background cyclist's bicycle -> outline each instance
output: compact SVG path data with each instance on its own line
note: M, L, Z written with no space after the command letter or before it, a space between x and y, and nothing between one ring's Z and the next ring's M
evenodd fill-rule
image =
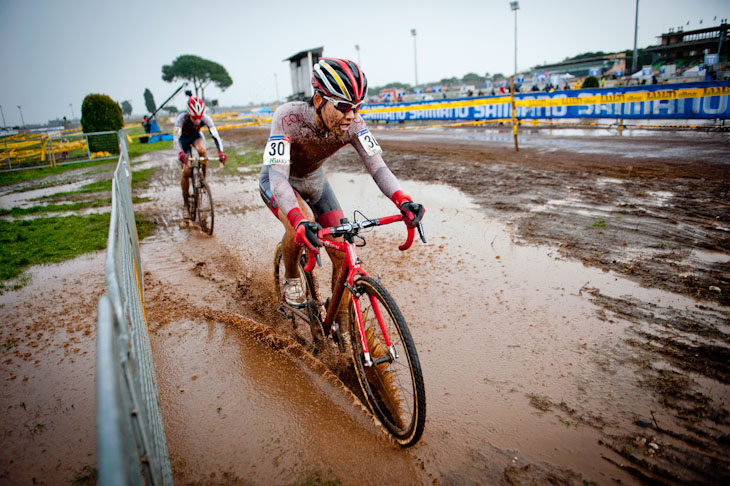
M207 234L212 235L214 226L214 209L212 195L209 187L205 179L205 167L209 158L193 157L188 152L191 168L190 182L192 190L188 194L188 208L192 221L199 225L202 230Z
M365 241L359 233L366 228L403 221L401 214L379 218L350 222L344 217L339 226L325 228L317 234L327 248L344 253L344 260L338 271L332 295L323 301L314 274L315 255L310 252L300 258L298 268L301 281L305 286L306 300L304 305L295 307L287 303L284 294L285 272L281 244L277 246L274 259L274 282L280 313L289 318L312 350L322 349L331 339L339 351L349 353L357 379L369 408L401 446L411 446L420 439L425 425L426 404L424 383L416 348L405 320L395 301L381 283L367 274L357 254L357 246L363 246ZM408 239L399 249L407 250L414 240L414 227L408 227ZM337 313L343 304L347 318L342 319L343 312ZM425 242L420 222L418 228L421 239ZM363 242L359 245L355 243L355 237ZM341 237L343 241L326 239ZM337 322L338 315L344 322Z

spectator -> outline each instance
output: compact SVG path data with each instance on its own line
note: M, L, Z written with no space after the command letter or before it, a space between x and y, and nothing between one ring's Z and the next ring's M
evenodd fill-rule
M146 114L143 118L141 123L144 128L145 132L146 133L150 133L151 129L151 121Z

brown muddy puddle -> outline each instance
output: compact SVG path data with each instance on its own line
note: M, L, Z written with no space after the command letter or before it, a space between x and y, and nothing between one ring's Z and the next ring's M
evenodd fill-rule
M558 251L519 244L513 236L513 229L487 219L465 195L447 186L405 182L405 190L426 206L425 229L429 244L416 243L407 253L396 250L406 234L399 226L376 228L359 252L369 273L380 276L405 315L419 351L427 392L427 425L421 442L407 451L393 445L362 409L358 399L316 361L302 356L301 349L285 336L288 323L276 318L271 300L271 257L282 230L273 216L261 206L255 177L226 183L213 174L210 181L217 211L213 238L180 223L178 186L157 187L150 191L156 218L165 212L166 229L142 244L148 310L164 415L176 480L188 482L226 473L257 484L291 482L318 469L346 483L379 483L386 478L400 483L479 484L502 481L509 470L512 478L542 482L549 477L560 477L569 484L583 479L603 484L619 481L632 485L638 481L603 458L623 462L612 450L599 444L605 432L641 433L634 422L655 412L658 421L669 423L635 373L633 349L624 344L628 322L595 305L588 289L616 298L632 296L658 306L692 310L697 303L677 295L641 287L614 274L560 258ZM372 218L394 212L368 176L330 173L329 178L349 218L355 206ZM272 341L257 322L276 329L279 338Z
M23 288L0 295L0 403L0 435L2 442L0 453L0 484L65 484L86 474L86 468L96 467L95 333L97 300L106 290L104 278L104 253L97 252L59 264L36 266L26 272L30 282Z

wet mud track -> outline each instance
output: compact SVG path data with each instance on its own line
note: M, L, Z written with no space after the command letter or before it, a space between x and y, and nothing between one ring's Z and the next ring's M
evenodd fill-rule
M575 484L722 482L728 475L727 301L728 279L728 141L723 138L643 137L603 138L530 135L519 153L497 135L472 131L420 132L376 131L390 166L411 194L428 207L426 226L429 243L402 254L395 248L403 236L396 231L377 231L362 250L362 258L394 295L407 318L419 350L427 386L428 418L425 435L417 446L404 452L391 444L381 430L362 420L362 405L347 388L346 365L328 356L298 364L307 369L328 369L338 388L319 387L326 407L349 411L352 425L334 424L337 440L320 438L322 430L314 427L304 432L329 453L309 462L272 466L253 475L230 462L229 472L255 481L268 477L288 478L305 464L331 473L348 485L370 475L362 459L343 464L336 451L342 447L375 448L399 465L389 478L424 484L544 483ZM212 285L204 308L227 311L228 319L198 311L198 318L230 327L233 315L267 329L279 337L292 336L288 324L276 318L271 303L270 253L281 234L277 222L259 204L255 174L211 180L219 214L212 240L172 224L162 240L178 240L190 256L199 243L207 246L197 257L185 257L181 266ZM329 176L347 213L357 208L372 216L392 210L359 166L354 152L346 148L326 163ZM226 137L249 150L260 146L256 132L239 131ZM299 347L276 343L279 357L302 356ZM165 208L174 208L178 197L173 174L161 185L173 188ZM302 454L295 439L281 455ZM291 415L303 405L295 397L289 404ZM154 263L148 263L149 278L154 281ZM216 436L215 442L226 444L226 437ZM166 292L180 287L165 283ZM353 437L362 426L368 433Z
M162 167L144 194L152 201L135 206L158 222L158 233L142 242L146 307L174 476L177 484L297 484L340 480L342 484L727 484L729 475L728 302L728 140L720 134L627 135L623 138L525 131L518 154L513 151L510 132L469 130L373 130L407 193L426 206L427 245L416 243L407 253L396 250L405 234L393 225L369 233L360 254L369 272L380 277L403 311L417 345L425 379L428 413L424 437L407 451L394 445L351 390L346 361L331 352L313 358L299 345L289 322L279 318L273 307L271 261L282 228L259 200L256 170L227 174L213 169L209 179L216 207L215 235L211 238L181 220L179 176L172 152L149 153L135 168ZM8 413L2 429L11 446L2 458L3 478L66 478L93 461L93 401L76 397L94 395L92 375L94 302L103 291L102 254L40 269L31 286L3 296L3 343L11 343L2 397ZM328 176L348 217L357 208L372 217L391 213L393 209L362 170L353 151L346 148L325 164ZM233 130L222 132L230 151L247 152L261 148L257 131ZM24 405L32 395L48 395L53 406L30 417ZM84 446L72 454L56 431Z

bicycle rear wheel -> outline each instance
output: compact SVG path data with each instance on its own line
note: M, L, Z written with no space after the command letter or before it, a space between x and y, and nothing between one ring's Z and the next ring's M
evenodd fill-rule
M309 350L314 351L323 340L324 335L316 306L309 304L300 309L295 309L298 313L294 312L284 301L284 283L286 276L281 242L275 248L273 271L275 295L280 309L284 315L291 318L293 327L299 342ZM304 286L306 302L311 303L314 284L313 276L304 270L306 262L303 254L298 264L298 273L300 280ZM301 325L301 321L305 321L305 325Z
M207 234L212 235L214 226L214 209L212 196L209 187L204 179L200 178L196 183L198 186L196 190L197 197L196 210L197 212L196 219L202 230Z
M424 384L419 360L414 343L404 318L396 304L385 288L377 281L369 277L363 277L355 282L356 294L360 307L366 339L373 365L365 367L363 349L355 317L354 304L350 308L350 338L353 364L361 387L371 410L401 446L407 447L415 444L421 437L425 424L426 405ZM376 316L376 305L380 313L397 357L393 357L387 347Z

